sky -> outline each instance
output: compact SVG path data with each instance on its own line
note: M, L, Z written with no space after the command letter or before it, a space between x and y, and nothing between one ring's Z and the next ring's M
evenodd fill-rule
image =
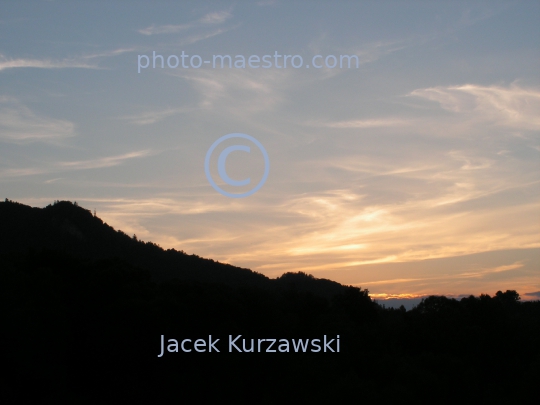
M525 299L540 298L540 1L232 1L155 2L125 1L8 1L0 3L0 196L41 208L57 200L76 201L115 228L146 241L257 271L273 278L294 270L368 289L375 299L412 299L430 294L458 296L514 289ZM227 134L245 134L259 142L268 156L268 165L259 146L248 138L223 139L208 156L208 175L225 195L211 186L204 165L211 146ZM228 185L218 169L222 156L225 173L233 181L249 180L249 185ZM216 55L230 55L233 64L222 67ZM267 168L267 179L252 195L236 199L262 182ZM270 65L261 66L265 54Z

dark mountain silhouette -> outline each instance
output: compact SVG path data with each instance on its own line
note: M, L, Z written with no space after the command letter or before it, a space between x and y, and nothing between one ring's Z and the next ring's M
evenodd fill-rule
M61 202L39 209L8 201L0 203L0 362L0 404L152 404L205 403L274 404L304 403L323 404L371 402L386 403L528 403L535 396L540 374L540 301L522 302L515 290L456 299L440 296L429 296L412 310L384 308L371 301L368 291L299 273L287 273L274 280L251 271L142 242L110 227L86 210L69 202ZM335 339L340 336L340 351L303 351L299 345L287 352L268 352L270 340ZM207 340L220 338L219 353L194 351L196 339ZM190 352L176 351L173 343L160 358L161 336L181 342L187 339ZM241 336L246 343L241 352L228 351L229 336ZM262 350L246 351L260 345Z
M89 211L69 201L58 201L42 209L28 206L7 199L0 203L0 223L3 231L0 235L0 254L8 252L25 252L31 249L35 250L46 249L59 251L83 258L92 259L119 258L134 266L149 270L153 281L163 281L173 279L194 281L223 283L232 286L257 286L262 288L283 289L293 288L302 292L309 291L326 297L330 297L342 291L344 287L338 283L324 279L317 279L304 273L287 273L275 280L271 280L265 276L252 270L237 267L172 249L165 250L153 243L140 241L110 226Z

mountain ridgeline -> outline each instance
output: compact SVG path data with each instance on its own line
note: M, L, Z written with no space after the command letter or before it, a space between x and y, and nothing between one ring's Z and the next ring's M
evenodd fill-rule
M540 373L540 301L523 303L515 290L456 299L439 296L428 297L412 310L385 308L374 303L366 290L316 278L303 273L289 273L272 280L259 273L144 242L113 229L87 210L69 202L57 202L40 210L7 200L0 203L0 358L4 378L0 379L0 404L156 404L201 403L278 404L300 403L321 404L374 402L381 403L528 403L536 395Z
M0 234L0 253L36 251L45 249L62 252L78 257L91 260L115 258L142 269L148 270L152 280L159 282L174 279L190 281L221 283L231 286L255 286L267 289L295 288L301 291L309 291L315 294L330 297L343 291L345 287L336 282L324 279L318 279L304 273L287 273L276 279L270 279L264 275L248 269L241 268L172 249L165 250L154 243L137 240L135 235L131 237L120 230L116 230L89 211L69 201L58 201L42 209L28 206L7 199L0 203L0 224L4 231Z

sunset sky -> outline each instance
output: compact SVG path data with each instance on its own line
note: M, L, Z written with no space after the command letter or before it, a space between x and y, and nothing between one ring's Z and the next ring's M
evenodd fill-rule
M540 298L540 3L536 1L419 1L324 1L108 2L27 1L0 4L0 197L43 208L55 200L71 200L92 211L110 225L140 239L250 269L274 278L288 271L299 271L368 289L374 298L494 293L498 290L515 289L526 299ZM205 153L217 139L229 133L245 133L257 139L266 148L270 163L269 177L260 190L246 198L228 198L214 190L205 176ZM211 61L214 55L258 55L301 55L303 67L258 67L168 67L166 58L183 54ZM249 145L252 152L233 151L226 161L227 174L238 181L250 176L252 185L261 180L265 162L255 145L244 139L220 145ZM326 56L357 55L359 67L324 67ZM215 181L230 192L236 189L217 178L218 152L211 161ZM150 67L139 69L140 54L149 56ZM152 53L164 56L164 69L159 58L152 68ZM322 67L309 66L317 54Z

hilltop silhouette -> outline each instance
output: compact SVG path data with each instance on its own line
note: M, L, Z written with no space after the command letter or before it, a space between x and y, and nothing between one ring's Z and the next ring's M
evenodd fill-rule
M113 229L87 210L69 202L57 202L40 210L7 200L0 204L0 363L4 372L0 384L0 404L101 404L224 403L253 404L393 402L418 403L500 403L532 401L540 378L540 301L523 303L515 290L456 299L439 296L428 297L412 310L383 308L372 301L367 290L318 279L303 273L286 273L274 281L258 273L143 242ZM255 348L259 339L282 339L295 343L289 352L266 352L269 342L262 342L262 351L227 353L227 338L239 335ZM304 351L298 342L326 337L340 340L340 352ZM196 339L220 339L222 352L195 352L193 344ZM162 336L179 341L190 339L191 353L161 348Z
M4 231L0 235L0 254L10 252L23 252L46 249L63 252L77 257L94 260L98 259L117 258L139 268L149 270L152 279L158 282L174 279L204 282L222 283L231 286L256 286L269 289L295 288L299 291L310 291L320 296L330 297L342 291L344 287L338 283L324 279L318 279L304 273L287 273L276 279L272 280L258 272L214 261L173 249L164 249L152 242L144 242L115 229L87 210L69 201L56 201L42 209L28 206L7 199L0 203L0 222Z

